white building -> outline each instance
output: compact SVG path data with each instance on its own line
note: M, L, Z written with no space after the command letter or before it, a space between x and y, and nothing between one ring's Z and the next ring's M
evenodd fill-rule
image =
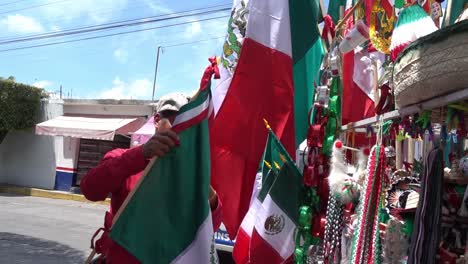
M80 180L88 170L96 165L107 151L116 148L128 148L130 144L130 136L146 123L147 118L152 116L153 108L150 101L138 100L111 100L49 99L43 101L39 123L35 129L9 132L0 146L0 183L31 187L69 191L79 184Z

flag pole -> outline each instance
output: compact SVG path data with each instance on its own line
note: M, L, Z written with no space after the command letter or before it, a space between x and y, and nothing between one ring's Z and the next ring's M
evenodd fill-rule
M337 30L346 23L346 22L351 15L353 15L358 6L363 2L363 0L359 0L352 8L349 13L344 16L338 23L335 28Z
M157 159L157 157L156 157L152 159L146 167L142 175L135 186L126 198L113 218L112 225L111 229L121 215L132 198L148 174L150 170L153 166Z
M111 229L116 222L119 218L134 195L148 174L150 170L153 166L157 159L157 157L156 157L152 159L151 159L149 163L146 167L142 175L134 187L126 198L113 218ZM96 254L96 250L93 248L92 252L89 255L86 261L85 260L85 264L90 264L92 260Z

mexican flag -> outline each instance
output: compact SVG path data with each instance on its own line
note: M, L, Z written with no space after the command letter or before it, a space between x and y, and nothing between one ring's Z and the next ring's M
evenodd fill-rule
M263 157L260 163L257 175L261 175L259 178L261 179L260 190L253 190L257 191L251 202L249 209L242 222L236 237L236 242L233 251L233 257L237 264L248 263L249 257L250 242L255 224L257 213L266 195L276 179L279 166L276 164L283 163L279 154L284 148L280 146L278 141L272 132L270 132L267 141Z
M219 66L221 77L213 90L214 117L211 121L212 185L216 190L223 204L223 221L231 238L235 237L238 229L249 208L256 174L262 155L267 134L262 119L267 119L270 123L271 127L291 156L295 155L295 149L305 138L308 126L307 113L313 102L314 88L314 80L318 80L318 73L323 54L322 44L316 24L319 13L318 0L307 1L281 0L270 1L260 0L235 0L228 26L228 32Z
M281 263L292 256L294 249L294 236L293 234L297 224L297 213L299 206L299 196L301 185L301 175L291 158L271 129L270 130L260 170L263 176L261 189L251 205L247 214L244 219L238 232L235 247L234 245L233 256L237 264L250 263Z
M260 203L257 213L254 227L250 244L250 251L249 258L251 263L272 263L270 264L282 263L293 256L295 245L295 239L294 235L297 224L298 211L300 203L299 197L302 184L301 178L301 174L293 161L271 130L270 132L271 144L275 145L271 148L277 150L280 156L280 161L273 161L273 163L279 163L277 176L270 188L260 191L258 199Z
M217 258L213 244L213 228L211 214L208 201L210 176L210 165L209 132L207 118L212 108L209 84L207 88L200 92L196 99L183 107L173 123L173 130L179 134L180 140L180 145L165 156L156 160L153 166L149 166L145 171L142 182L113 226L110 235L112 239L133 255L142 263L215 263Z

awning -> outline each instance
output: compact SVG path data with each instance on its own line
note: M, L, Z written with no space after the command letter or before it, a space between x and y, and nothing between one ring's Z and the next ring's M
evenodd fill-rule
M154 119L153 117L150 117L146 123L139 129L134 133L132 134L131 141L132 146L134 146L144 144L153 136L155 132L155 128Z
M64 116L60 116L36 125L36 135L63 136L79 138L105 140L113 141L116 134L127 135L139 129L144 121L143 117L141 118L91 117Z

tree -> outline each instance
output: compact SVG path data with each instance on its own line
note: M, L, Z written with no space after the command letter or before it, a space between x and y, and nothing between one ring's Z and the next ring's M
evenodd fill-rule
M43 89L38 88L15 82L15 77L11 76L6 79L2 78L0 80L0 144L8 132L8 131L25 129L32 127L36 124L41 103L40 99L48 96Z

